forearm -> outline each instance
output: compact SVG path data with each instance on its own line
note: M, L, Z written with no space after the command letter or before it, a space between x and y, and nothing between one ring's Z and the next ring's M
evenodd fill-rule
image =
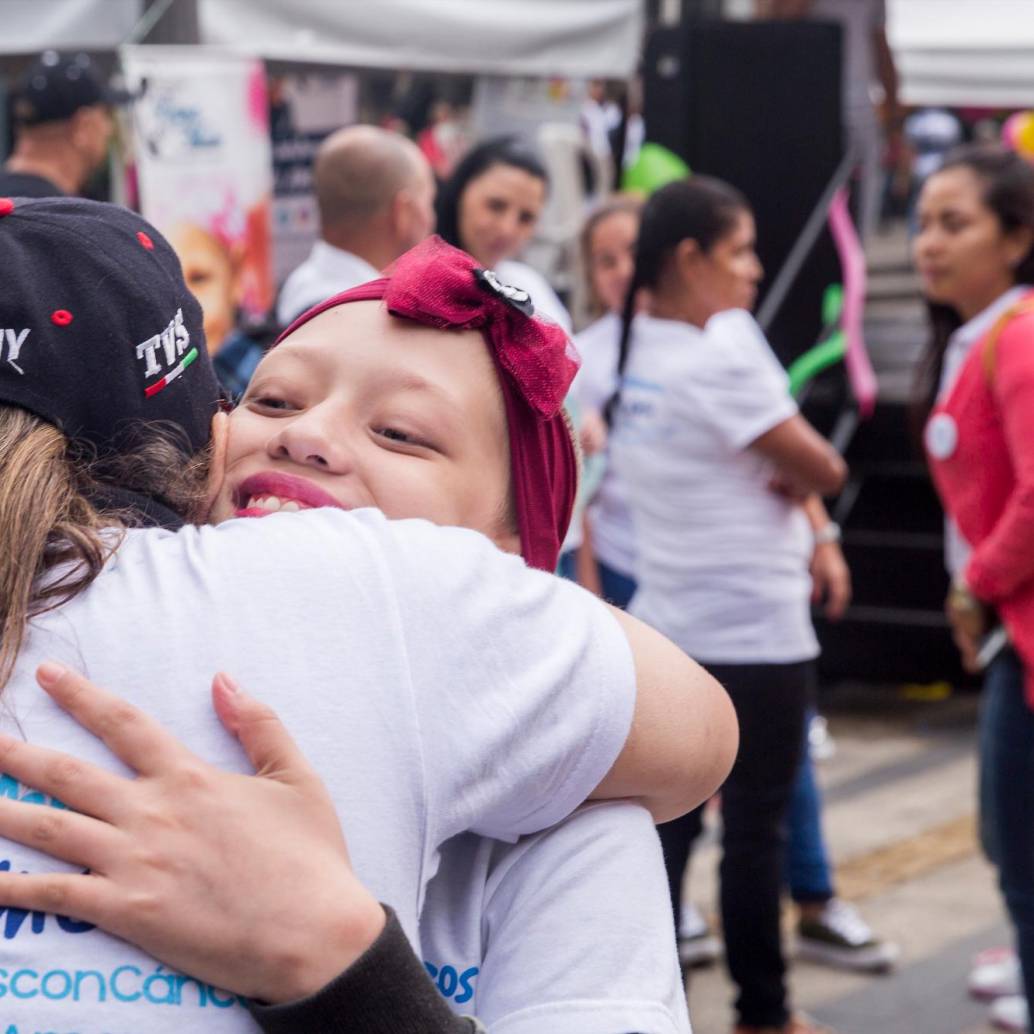
M1025 485L1018 485L991 535L974 549L964 574L965 581L974 594L983 601L994 604L1001 602L1034 577L1034 550L1030 547L1034 539L1034 483Z
M802 507L814 532L821 531L830 524L830 517L820 496L813 494L806 498L802 505Z
M379 1034L473 1034L484 1029L474 1019L455 1015L438 993L406 938L394 913L386 908L388 918L383 932L365 953L343 973L314 995L288 1004L267 1006L255 1003L250 1006L252 1016L265 1034Z
M709 799L723 783L732 766L738 747L738 725L728 694L714 678L660 633L615 607L609 607L628 639L636 669L636 703L632 726L622 751L609 773L590 796L594 799L633 798L647 808L657 822L671 821Z
M900 128L901 120L901 111L899 99L899 81L895 61L884 29L876 30L874 42L878 74L884 95L885 130L892 132Z
M583 541L576 553L576 575L578 583L596 595L602 597L602 587L598 565L594 555L591 522L587 514L582 517L583 529Z
M1012 491L990 534L975 546L965 572L965 579L975 595L986 602L996 603L1008 597L1034 577L1034 502L1034 354L1030 351L1034 340L1034 328L1030 319L1017 320L1003 331L998 348L994 384L1005 442L1012 471Z

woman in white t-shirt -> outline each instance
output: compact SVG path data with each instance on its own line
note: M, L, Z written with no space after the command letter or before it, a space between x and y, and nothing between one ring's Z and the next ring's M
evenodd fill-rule
M573 338L583 362L570 391L582 414L583 450L589 452L585 431L595 423L614 390L621 325L621 312L634 271L635 249L642 200L635 195L617 196L599 206L587 219L582 232L582 250L592 297L602 315ZM587 535L577 562L578 581L600 592L604 600L625 608L635 592L634 543L631 512L625 499L625 490L612 464L604 454L604 471L583 520Z
M546 201L549 185L548 174L539 157L516 137L504 136L489 139L472 148L459 163L450 178L440 188L437 198L437 231L447 242L468 252L484 267L495 271L504 281L528 292L538 313L547 317L570 333L573 325L568 310L542 274L517 258L532 238Z
M754 220L745 197L718 180L699 177L665 186L643 208L634 279L625 306L619 350L620 387L607 408L612 421L611 451L633 510L638 588L629 610L672 638L724 683L733 700L741 726L740 754L723 791L723 859L721 865L721 906L729 969L741 992L736 1002L740 1034L811 1029L788 1009L779 928L783 820L799 759L802 728L817 644L810 620L812 530L803 504L812 494L838 491L846 472L842 460L799 414L788 390L786 375L749 312L762 271L755 252ZM676 916L689 847L700 828L700 811L661 828ZM648 309L633 319L633 299L647 288Z

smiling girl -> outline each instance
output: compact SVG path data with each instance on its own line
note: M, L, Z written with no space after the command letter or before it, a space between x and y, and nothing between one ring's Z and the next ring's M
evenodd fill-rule
M313 328L313 340L272 355L230 437L220 515L260 511L266 519L228 521L219 529L125 530L118 515L77 494L87 482L59 425L89 430L94 447L111 453L122 412L172 415L193 386L212 387L211 370L202 351L152 393L142 390L127 341L146 340L156 312L182 306L185 329L201 340L199 315L164 241L128 212L66 201L19 203L0 224L0 245L43 282L55 238L79 257L75 270L120 284L121 333L95 336L117 311L83 285L61 284L76 311L48 321L49 305L26 288L7 296L5 317L40 331L27 375L0 371L0 420L8 437L0 488L38 518L7 529L24 537L4 573L60 568L59 604L25 622L41 588L25 583L5 614L4 649L17 663L4 691L13 735L3 735L4 770L32 796L43 790L70 806L37 814L16 801L0 809L11 867L34 873L0 881L6 902L41 911L43 928L3 950L25 980L60 980L82 967L111 980L86 998L29 994L6 1014L27 1024L98 1029L131 1022L150 1031L252 1029L242 1001L160 969L147 951L240 995L287 1003L317 989L357 956L347 901L355 890L339 836L315 850L304 835L304 807L288 808L267 847L245 852L259 814L211 806L217 783L250 800L252 781L216 779L214 770L247 771L247 765L191 686L220 659L282 712L327 783L327 795L345 821L356 869L377 896L392 902L410 938L443 843L465 829L509 839L550 826L587 795L638 797L665 818L711 792L731 762L736 730L721 689L668 643L631 619L609 616L587 595L498 552L483 536L418 521L388 522L380 512L416 503L403 484L412 471L438 520L482 521L482 531L538 568L552 568L574 496L574 452L558 409L572 372L562 333L524 314L522 297L487 281L471 260L435 244L398 264L390 277L312 310L293 329ZM200 757L159 742L138 711L124 705L100 724L106 745L142 776L126 781L107 753L34 686L30 673L43 656L55 656L121 688L189 740ZM197 851L170 865L160 851L171 836L215 843L219 863L202 872L195 899L180 892ZM116 497L144 519L183 517L145 493L153 478ZM480 394L490 401L465 424L452 411L467 404L458 367L481 369ZM215 394L186 409L194 451L200 450ZM248 918L227 926L224 907L208 907L240 888ZM103 406L70 411L84 384L102 383ZM168 821L185 796L215 820ZM354 345L357 388L328 354ZM368 894L363 929L374 936L386 917ZM172 757L172 784L154 797L160 764ZM23 738L84 757L64 762ZM61 703L82 720L82 694ZM369 350L366 335L380 329L380 348ZM395 464L384 478L375 456ZM269 513L296 506L312 514Z

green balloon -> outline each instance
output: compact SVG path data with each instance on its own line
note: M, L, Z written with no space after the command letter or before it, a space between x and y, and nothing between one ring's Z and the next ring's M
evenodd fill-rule
M825 329L820 342L798 357L788 368L791 394L796 398L808 383L826 369L842 361L846 354L846 335L840 325L843 307L844 291L841 284L831 284L825 290L822 301L822 318Z
M680 157L661 145L650 142L643 144L635 161L623 174L622 188L627 191L635 191L647 195L674 181L684 179L691 175L691 169Z

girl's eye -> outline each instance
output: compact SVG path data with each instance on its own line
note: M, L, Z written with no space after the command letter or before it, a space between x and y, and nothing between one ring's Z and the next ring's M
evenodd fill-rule
M396 428L386 427L378 430L377 433L390 440L408 443L413 443L414 439L405 432L401 431Z
M267 395L255 395L245 400L248 405L265 410L271 410L279 412L286 412L295 408L285 399Z
M414 433L408 432L392 426L374 427L374 433L378 436L391 442L434 451L435 447L432 443Z

